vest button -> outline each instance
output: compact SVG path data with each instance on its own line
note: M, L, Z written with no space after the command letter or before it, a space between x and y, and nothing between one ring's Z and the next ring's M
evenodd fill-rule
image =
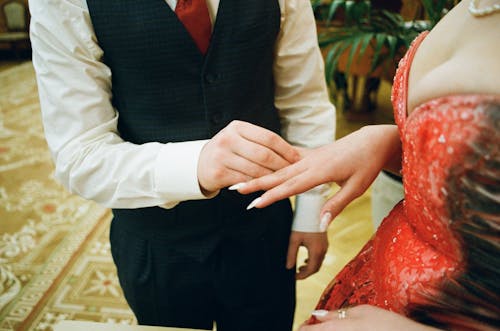
M206 82L210 84L214 83L217 79L217 75L215 74L207 74L205 77Z

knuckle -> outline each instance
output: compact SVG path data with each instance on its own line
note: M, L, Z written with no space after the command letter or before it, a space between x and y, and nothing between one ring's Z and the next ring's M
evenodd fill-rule
M229 123L228 127L234 128L236 129L241 128L241 127L243 124L243 122L239 120L233 120Z
M224 167L215 167L212 172L212 176L215 180L219 180L223 179L226 173L226 171Z
M215 142L216 144L219 148L227 146L230 143L231 139L229 135L227 134L223 134L219 136Z
M273 160L272 155L270 152L266 151L262 151L257 153L259 161L263 163L264 164L270 164L272 161Z
M250 151L250 152L253 157L254 162L261 164L265 163L268 158L267 153L267 151L261 148L257 147L252 147Z
M255 177L261 177L266 176L272 174L272 171L266 168L260 167L259 166L256 172L257 173Z
M212 155L211 156L214 163L215 164L220 164L221 160L223 160L225 154L223 149L217 148L212 151Z
M279 136L272 132L266 132L266 136L265 134L266 139L270 144L274 145L278 143L280 139Z

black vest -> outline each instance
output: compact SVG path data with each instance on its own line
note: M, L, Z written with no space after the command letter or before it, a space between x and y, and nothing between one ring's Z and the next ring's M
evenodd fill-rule
M248 121L276 132L280 131L279 117L274 106L274 82L272 68L276 37L280 28L280 8L277 0L221 0L208 53L203 56L176 15L163 0L110 0L104 1L86 0L98 41L104 52L104 62L111 68L113 103L119 113L118 129L122 139L138 144L149 142L177 142L210 138L234 119ZM158 236L170 239L178 245L194 241L206 243L194 250L204 251L214 245L221 233L242 223L247 236L257 236L265 230L265 222L240 221L250 216L265 219L269 209L246 212L245 207L255 196L242 196L232 192L223 191L216 199L183 202L171 210L159 208L128 209L114 210L116 224L129 227L139 234ZM287 201L274 206L275 211L290 217L290 208ZM191 250L193 246L187 245L185 250Z
M278 1L262 0L243 1L239 0L221 0L210 46L205 57L201 54L177 16L163 0L128 0L106 1L88 0L88 4L97 39L104 52L104 61L112 70L113 103L119 111L119 132L124 139L137 144L154 141L166 143L210 138L234 119L248 121L278 132L280 127L278 115L274 107L274 83L272 69L274 47L280 24L280 13Z

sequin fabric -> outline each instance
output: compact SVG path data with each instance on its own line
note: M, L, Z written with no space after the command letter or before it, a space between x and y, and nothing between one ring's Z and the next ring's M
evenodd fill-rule
M453 223L454 194L458 197L461 193L449 189L447 183L451 169L464 168L462 172L473 170L478 164L473 164L467 169L461 165L479 136L488 119L480 105L489 101L500 103L500 96L474 95L453 95L431 100L419 106L407 117L407 90L410 67L417 48L429 33L425 32L417 37L400 63L394 79L392 98L395 117L400 133L403 149L403 183L405 191L405 200L399 203L384 220L374 236L362 249L358 255L339 273L327 287L319 301L317 309L335 310L341 307L369 304L407 315L409 307L426 303L427 298L439 295L440 287L446 280L455 278L464 271L463 241L454 230ZM458 173L453 172L453 176L462 176ZM315 322L313 317L309 322Z

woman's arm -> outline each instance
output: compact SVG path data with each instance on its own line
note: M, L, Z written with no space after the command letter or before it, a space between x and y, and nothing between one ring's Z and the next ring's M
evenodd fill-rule
M232 187L241 193L246 194L261 190L267 191L259 198L254 201L249 207L263 208L281 199L306 191L315 186L323 183L336 182L341 188L324 205L320 214L323 229L326 229L331 220L335 217L353 200L363 194L383 168L398 172L401 165L401 145L398 130L395 125L376 125L364 127L333 143L311 150L304 150L303 158L298 162L273 173Z

